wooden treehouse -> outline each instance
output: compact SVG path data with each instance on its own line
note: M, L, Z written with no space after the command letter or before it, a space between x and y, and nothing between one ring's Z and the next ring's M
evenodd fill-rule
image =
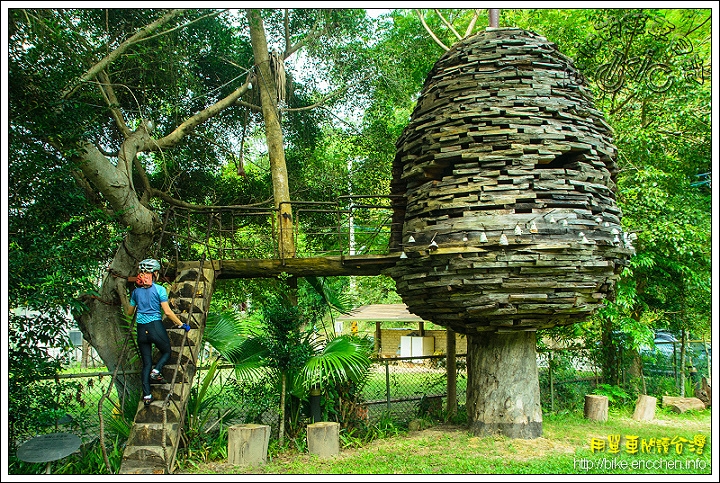
M533 438L541 435L541 414L535 355L535 330L585 320L606 298L612 298L615 281L632 252L631 240L621 229L621 212L615 201L616 149L612 143L612 133L571 61L542 36L515 28L492 28L457 43L439 59L429 74L409 123L399 139L393 166L394 219L392 244L404 253L390 272L409 311L468 336L468 413L477 434L499 432L511 437Z

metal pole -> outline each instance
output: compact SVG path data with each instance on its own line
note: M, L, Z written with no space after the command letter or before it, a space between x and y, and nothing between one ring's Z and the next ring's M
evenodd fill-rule
M386 384L386 392L387 410L390 411L390 381L389 368L389 364L387 360L385 362Z
M553 353L551 350L549 353L549 365L548 363L549 373L550 394L551 398L551 411L554 412L554 389L553 366Z
M488 9L489 14L489 27L494 28L498 28L499 18L499 9Z
M447 328L447 333L446 350L447 354L446 363L447 389L447 411L448 417L453 417L457 415L457 376L456 353L456 334L454 330L450 328Z

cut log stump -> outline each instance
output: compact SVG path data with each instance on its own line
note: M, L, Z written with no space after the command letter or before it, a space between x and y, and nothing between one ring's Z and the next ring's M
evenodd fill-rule
M236 465L264 465L267 460L267 454L270 432L270 426L257 424L238 424L228 427L228 463Z
M705 405L699 398L693 397L681 397L663 396L662 401L663 407L667 407L678 413L683 413L689 410L701 411L705 409Z
M644 395L639 395L636 404L634 412L632 416L634 420L643 421L649 421L654 419L655 415L656 406L657 400L655 397Z
M584 417L591 420L600 421L607 421L608 417L608 400L607 396L595 395L586 395L585 398L584 413Z
M711 383L709 379L703 376L700 386L695 391L695 396L703 402L706 408L711 407Z
M307 431L308 453L316 455L321 458L325 458L339 454L339 423L335 422L318 422L307 425Z

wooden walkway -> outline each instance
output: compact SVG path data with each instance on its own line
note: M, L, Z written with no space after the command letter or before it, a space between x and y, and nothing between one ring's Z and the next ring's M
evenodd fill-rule
M320 257L277 259L256 259L214 260L204 262L206 268L212 267L218 279L247 278L273 278L285 273L298 277L359 276L376 276L382 274L384 270L394 267L400 257L400 253L392 253L385 255L324 256ZM170 264L167 271L164 275L167 279L173 279L176 272L193 268L199 267L200 262L179 261L176 266Z

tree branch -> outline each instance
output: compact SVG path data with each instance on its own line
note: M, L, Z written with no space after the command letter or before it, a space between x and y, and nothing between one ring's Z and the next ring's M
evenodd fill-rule
M449 49L435 34L426 23L423 13L420 9L415 9L416 13L419 17L424 27L431 37L443 50L448 51Z
M114 212L106 208L89 182L81 171L72 170L71 174L78 186L84 191L85 195L90 202L108 216L113 218Z
M140 152L150 137L149 133L150 129L144 121L138 129L129 136L121 145L118 155L118 167L128 179L128 184L133 191L135 191L132 179L132 166L135 162L138 152Z
M150 195L153 197L158 198L173 206L192 209L205 210L215 209L238 208L245 208L267 206L269 210L274 209L272 206L273 200L272 198L256 203L244 205L225 205L221 206L215 205L201 205L190 203L174 198L168 194L160 190L150 188Z
M312 109L318 107L322 105L330 99L338 96L347 90L350 86L344 86L339 89L328 94L322 98L317 102L311 105L301 107L297 108L282 108L281 111L286 112L298 112L307 110Z
M291 48L290 41L289 15L289 9L284 9L284 29L285 45L284 52L289 52ZM286 58L288 57L283 57Z
M229 9L223 9L218 11L207 14L175 27L158 33L154 35L137 40L135 43L143 42L157 37L165 35L176 30L182 29L197 22L206 18L211 17L217 16L223 13Z
M196 127L210 118L215 116L225 109L232 106L237 103L239 98L247 91L249 82L247 80L243 85L224 98L207 108L197 113L185 121L172 132L163 138L155 140L151 140L143 147L142 151L154 151L171 147L177 144L191 131Z
M237 100L235 104L249 109L254 112L262 112L262 107L242 100Z
M452 32L456 37L458 40L462 40L463 36L462 38L460 35L449 21L447 21L440 11L439 9L434 9L435 13L438 15L441 20Z
M102 71L98 73L99 86L101 93L106 101L110 110L111 114L114 119L116 124L122 135L126 139L131 135L131 131L125 122L121 112L117 106L119 106L119 102L116 96L108 75L106 71Z
M470 36L479 17L480 9L474 9L474 14L467 28L465 33L464 38L466 38Z
M286 46L286 50L283 54L283 59L287 59L301 48L307 45L308 41L319 37L328 31L328 26L326 25L321 28L320 29L321 21L319 20L315 22L315 23L308 34L304 38L300 40L294 45L290 47Z
M94 65L75 81L73 85L66 87L61 94L61 99L66 99L73 95L82 83L94 78L95 76L126 51L134 44L151 34L155 30L186 11L183 9L176 9L171 11L159 19L146 26L141 28L131 37L120 45L120 46Z

